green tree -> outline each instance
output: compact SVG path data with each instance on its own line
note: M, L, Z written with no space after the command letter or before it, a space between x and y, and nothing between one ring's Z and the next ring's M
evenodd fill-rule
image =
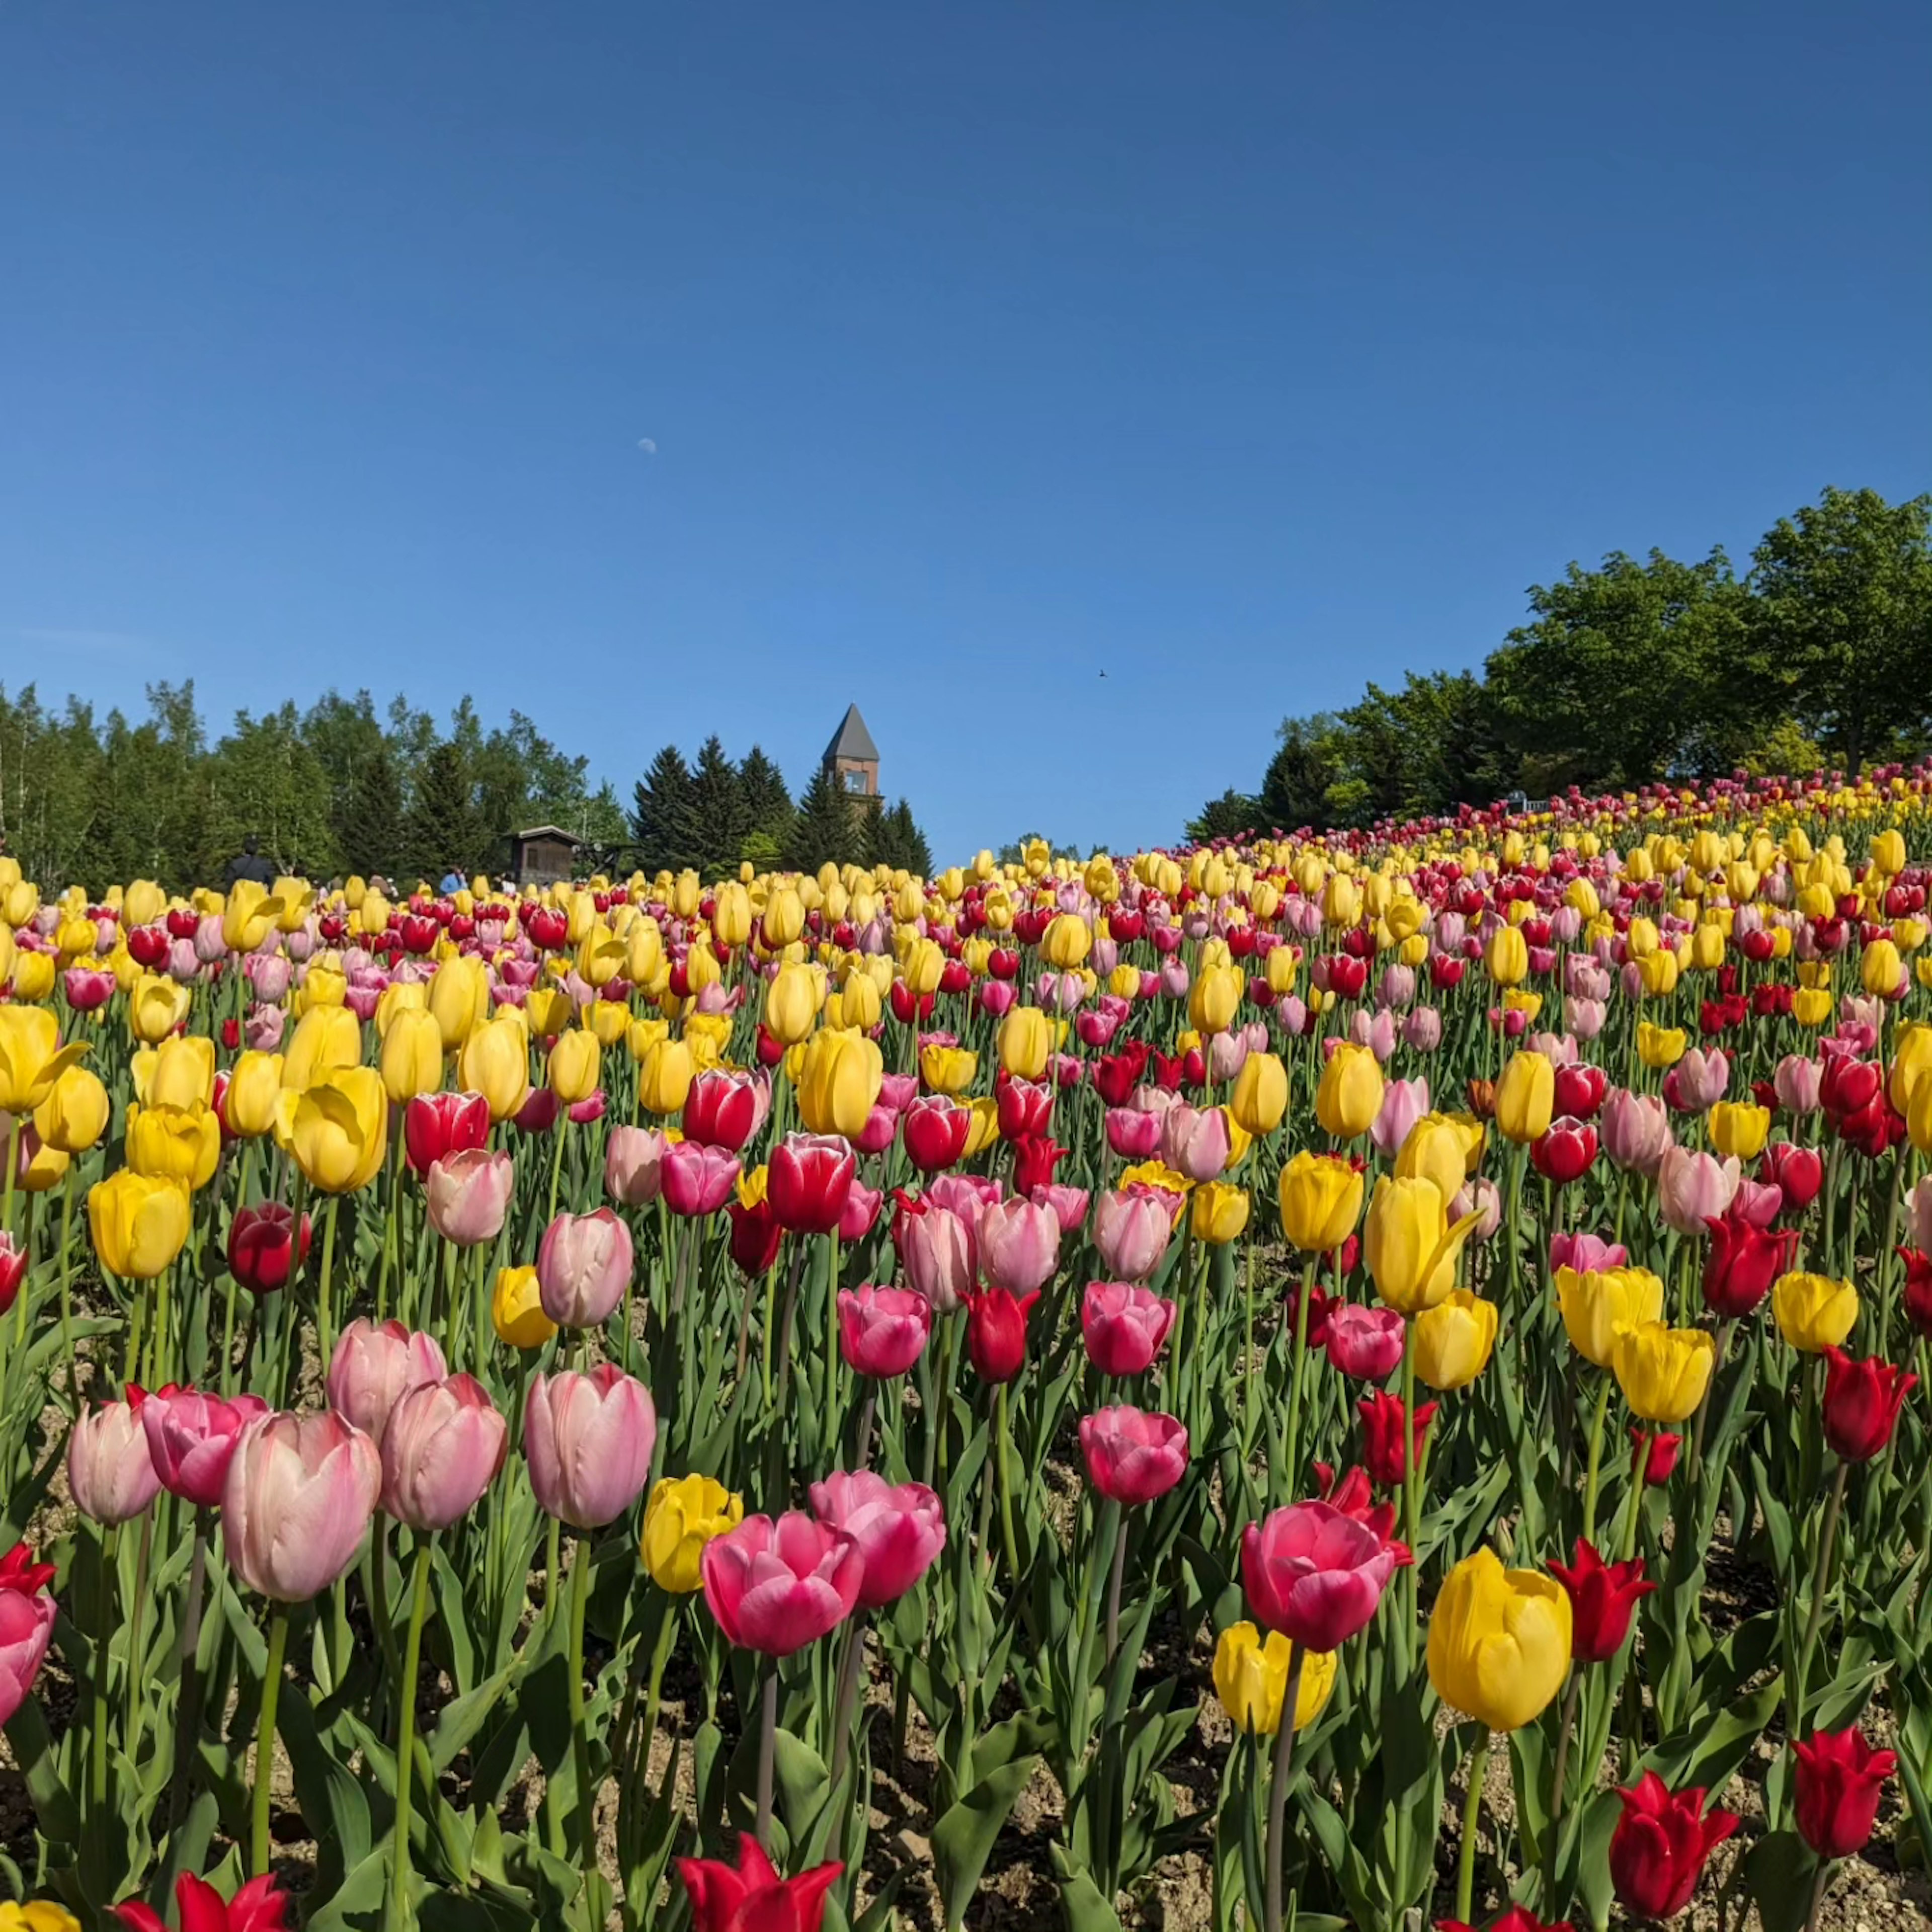
M1254 831L1261 824L1260 801L1256 798L1230 788L1218 797L1208 802L1198 816L1187 822L1184 830L1190 842L1204 844L1223 840L1238 838Z
M750 824L746 840L760 837L776 850L781 850L794 814L793 802L782 772L758 745L754 744L739 766L740 788ZM751 858L751 853L741 846L741 857Z
M1318 713L1310 716L1286 718L1278 730L1279 745L1264 773L1259 801L1263 826L1287 832L1329 823L1329 790L1341 776L1340 722L1333 713Z
M477 804L476 784L462 747L452 738L435 743L422 762L406 818L400 887L407 887L419 878L434 883L452 869L468 875L487 859L500 866L504 855L485 850L487 842Z
M1818 502L1778 522L1754 551L1752 586L1757 596L1762 663L1778 680L1798 722L1853 776L1869 761L1918 753L1932 736L1932 545L1928 545L1932 497L1922 495L1894 506L1874 491L1826 488Z
M379 740L370 756L360 764L344 806L338 833L339 862L345 869L367 876L378 874L392 880L399 869L406 836L406 818L402 783L396 758L386 740Z
M256 718L239 711L230 730L203 761L197 778L206 796L195 869L202 878L217 878L248 836L259 836L263 853L279 870L326 878L338 863L337 839L331 818L331 778L303 736L301 719L292 703L278 710Z
M932 873L932 860L928 842L914 820L908 802L902 798L888 808L880 805L867 814L863 862L927 877Z
M632 835L639 867L648 873L666 869L675 872L699 866L704 854L696 818L692 776L676 746L668 744L658 752L644 776L635 784L631 818Z
M690 795L698 842L698 869L705 878L715 879L736 872L743 841L755 827L744 796L740 768L726 755L720 739L714 734L704 742L692 772Z
M841 866L862 860L865 830L850 798L838 787L829 770L821 765L800 798L782 848L786 868L800 872L815 872L826 862Z

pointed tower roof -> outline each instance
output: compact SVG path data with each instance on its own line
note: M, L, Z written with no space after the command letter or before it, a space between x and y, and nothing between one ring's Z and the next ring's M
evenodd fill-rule
M841 759L878 763L880 754L855 702L850 704L823 758L827 762Z

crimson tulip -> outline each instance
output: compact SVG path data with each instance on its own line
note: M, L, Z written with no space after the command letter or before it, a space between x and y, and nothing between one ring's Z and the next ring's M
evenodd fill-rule
M760 1122L759 1081L752 1075L713 1067L696 1075L688 1090L680 1118L685 1138L736 1153L741 1150Z
M839 1136L792 1133L772 1152L767 1169L767 1199L778 1221L788 1232L830 1234L838 1229L856 1172L856 1160L850 1144Z
M1544 1922L1524 1906L1514 1904L1490 1923L1486 1932L1574 1932L1573 1921ZM1450 1918L1436 1921L1436 1932L1477 1932L1469 1922Z
M1036 1189L1052 1186L1054 1169L1070 1150L1044 1136L1030 1136L1016 1142L1012 1185L1016 1193L1031 1198Z
M818 1932L824 1916L826 1895L844 1871L844 1862L835 1858L788 1880L782 1880L754 1837L740 1834L739 1861L736 1868L721 1860L680 1857L675 1862L678 1874L692 1904L694 1932Z
M1143 1374L1151 1365L1172 1328L1177 1313L1176 1304L1138 1284L1116 1282L1089 1282L1082 1297L1082 1335L1089 1360L1103 1375L1124 1376Z
M964 1298L968 1311L968 1354L974 1369L983 1380L993 1384L1010 1382L1018 1376L1026 1359L1028 1316L1040 1297L1037 1288L1016 1294L998 1287L967 1293Z
M1718 1808L1706 1814L1702 1787L1672 1794L1655 1772L1647 1770L1633 1788L1617 1790L1624 1809L1612 1836L1608 1859L1616 1895L1625 1908L1639 1917L1662 1920L1672 1918L1689 1904L1712 1850L1736 1830L1738 1816Z
M1382 1390L1356 1404L1362 1418L1364 1464L1374 1481L1386 1489L1400 1486L1407 1474L1410 1455L1420 1457L1429 1429L1438 1405L1433 1402L1420 1404L1409 1419L1402 1399Z
M1834 1346L1824 1350L1828 1365L1822 1408L1823 1433L1834 1452L1846 1462L1866 1462L1882 1451L1889 1442L1907 1394L1917 1383L1917 1376L1876 1358L1854 1359Z
M1580 1664L1604 1662L1615 1656L1624 1642L1637 1600L1656 1590L1657 1584L1645 1577L1642 1558L1606 1564L1592 1543L1580 1537L1576 1542L1572 1566L1566 1567L1552 1561L1546 1566L1565 1591L1572 1608L1572 1655Z
M407 1103L404 1116L404 1148L409 1166L419 1178L426 1177L431 1166L455 1153L485 1148L491 1123L488 1102L481 1094L440 1092L417 1096Z
M766 1200L747 1206L734 1198L725 1204L730 1224L728 1250L734 1264L749 1278L767 1273L778 1260L784 1232Z
M1922 1336L1932 1337L1932 1256L1921 1249L1900 1246L1896 1251L1906 1271L1903 1297L1906 1313L1912 1328Z
M250 1880L238 1888L232 1900L224 1902L215 1888L194 1874L182 1873L176 1883L176 1932L285 1932L292 1901L272 1873ZM132 1932L168 1932L164 1921L145 1903L131 1900L112 1907L113 1916Z
M900 1130L908 1158L920 1172L933 1174L954 1166L963 1156L972 1126L971 1111L946 1095L922 1095L909 1105L901 1118Z
M1607 1076L1602 1069L1583 1062L1573 1062L1556 1068L1554 1082L1554 1105L1558 1114L1580 1121L1592 1120L1602 1106L1608 1090Z
M311 1244L312 1228L310 1216L302 1215L297 1234L292 1210L285 1204L269 1201L237 1210L231 1224L227 1247L228 1266L236 1282L256 1295L277 1292L286 1286L292 1274L306 1262ZM9 1297L0 1302L0 1310L11 1303Z
M1809 1206L1822 1187L1823 1159L1817 1150L1779 1141L1767 1146L1760 1158L1759 1174L1761 1181L1778 1186L1783 1198L1784 1210L1789 1214L1796 1215Z
M1772 1230L1755 1225L1736 1202L1724 1214L1705 1221L1711 1238L1702 1274L1702 1292L1707 1306L1720 1318L1734 1318L1749 1315L1760 1305L1778 1276L1787 1270L1800 1234L1796 1229Z
M1553 1120L1547 1130L1530 1144L1531 1159L1538 1172L1557 1185L1564 1185L1580 1178L1594 1164L1599 1148L1597 1129L1573 1117L1564 1116Z
M1852 1857L1864 1848L1874 1828L1882 1785L1898 1769L1898 1758L1892 1750L1873 1749L1856 1726L1836 1733L1819 1732L1796 1744L1796 1807L1798 1829L1806 1842L1822 1859Z

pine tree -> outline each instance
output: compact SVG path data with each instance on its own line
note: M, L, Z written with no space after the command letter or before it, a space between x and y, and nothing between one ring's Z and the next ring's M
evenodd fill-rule
M783 847L787 868L800 872L814 872L827 862L842 866L862 857L865 828L848 796L838 788L829 768L820 766L801 797Z
M403 872L398 886L413 885L417 877L434 883L450 869L468 874L484 856L472 781L461 748L451 740L438 742L428 752L417 776L415 794L406 818Z
M755 743L739 766L740 787L749 822L748 837L760 837L772 847L781 850L794 817L794 806L781 770ZM753 856L741 848L741 856Z
M931 873L932 862L928 844L914 818L907 800L902 799L889 808L881 806L868 814L866 829L865 862L926 877Z
M350 871L368 876L377 874L394 879L406 831L404 796L397 763L386 742L380 742L358 770L347 790L338 834L342 865Z
M700 848L699 871L707 880L736 874L744 840L754 828L744 796L740 770L726 755L719 738L714 734L702 745L692 778L691 800Z
M665 746L634 787L631 824L638 866L646 872L677 872L699 865L703 856L696 824L693 776L675 744Z

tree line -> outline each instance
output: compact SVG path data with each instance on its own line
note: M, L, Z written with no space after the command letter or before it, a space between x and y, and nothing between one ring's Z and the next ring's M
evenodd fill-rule
M794 804L782 772L758 746L734 764L714 736L688 766L674 746L658 754L626 811L613 784L592 781L587 758L563 751L516 710L506 724L486 725L466 695L443 722L399 695L380 710L369 692L328 693L305 711L291 703L256 714L238 711L224 733L211 734L189 681L148 687L148 716L138 721L71 695L57 709L29 685L12 694L0 686L0 845L36 880L101 890L112 882L152 877L174 890L215 880L250 836L278 869L317 878L378 874L396 881L507 870L512 834L541 824L556 824L584 842L586 865L698 870L710 878L736 872L741 861L814 869L829 858L930 870L926 844L906 804L848 800L820 773Z
M1528 592L1528 616L1475 670L1410 672L1395 689L1373 684L1348 709L1286 718L1258 790L1224 792L1187 826L1190 837L1205 841L1258 829L1364 825L1484 806L1516 793L1539 799L1568 789L1622 790L1664 778L1861 768L1924 755L1932 744L1932 496L1890 504L1874 491L1830 489L1765 534L1741 574L1720 548L1699 562L1612 553L1594 570L1573 562L1562 579Z

